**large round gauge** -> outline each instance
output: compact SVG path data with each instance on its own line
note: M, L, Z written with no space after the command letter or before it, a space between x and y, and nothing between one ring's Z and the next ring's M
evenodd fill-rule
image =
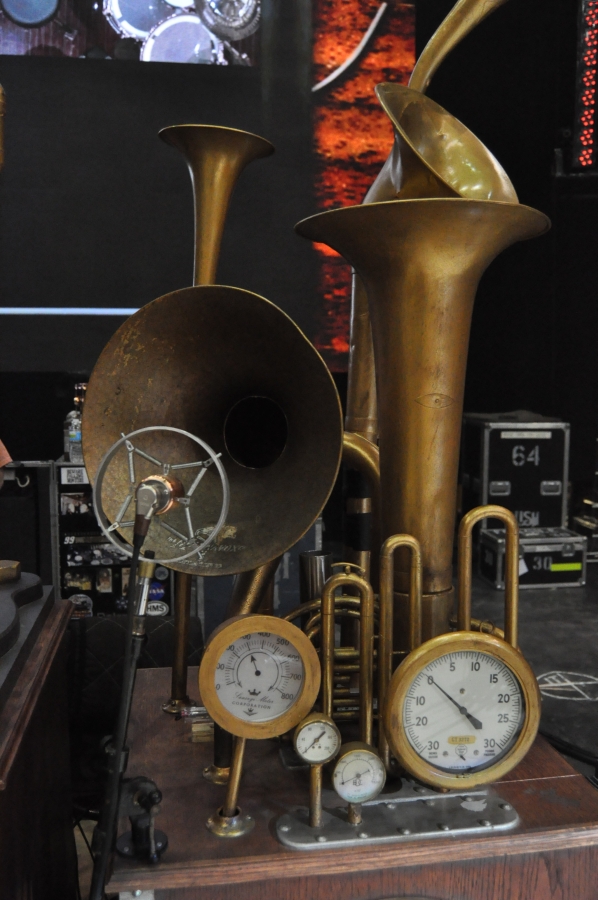
M298 725L294 735L294 745L297 755L305 762L311 765L322 765L333 759L337 754L341 745L341 736L337 726L332 719L322 713L314 712L308 716Z
M446 788L468 786L496 780L516 765L527 752L537 733L540 714L540 697L534 675L522 655L501 639L491 636L462 632L440 636L427 642L408 656L394 674L387 697L384 721L389 744L398 761L414 776L432 785Z
M227 621L213 633L204 653L199 674L199 687L202 700L208 712L219 725L234 735L249 738L266 738L281 734L293 727L310 711L316 699L320 683L320 664L312 644L299 628L284 620L273 616L254 615L236 617Z
M351 742L342 746L333 773L333 786L338 795L349 803L358 804L366 802L375 798L383 788L386 780L386 771L383 763L373 747L361 742Z

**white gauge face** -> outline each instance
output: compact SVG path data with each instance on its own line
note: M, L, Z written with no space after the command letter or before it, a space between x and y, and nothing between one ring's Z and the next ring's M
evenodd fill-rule
M371 751L356 749L342 756L336 765L333 775L333 787L341 798L351 803L362 803L372 799L381 791L385 784L386 776L384 765L379 757Z
M488 767L506 755L516 742L524 721L525 713L525 702L519 682L513 673L503 662L491 655L476 651L455 651L432 661L415 677L406 695L403 708L403 725L409 742L419 756L437 768L449 772L463 773Z
M301 656L291 642L273 633L249 633L237 639L222 654L216 666L214 682L219 700L227 711L242 721L267 722L277 718L290 709L299 698L304 682L305 672Z
M340 747L340 735L335 726L325 720L311 721L300 729L295 739L295 748L298 755L305 761L311 764L325 763L335 757Z

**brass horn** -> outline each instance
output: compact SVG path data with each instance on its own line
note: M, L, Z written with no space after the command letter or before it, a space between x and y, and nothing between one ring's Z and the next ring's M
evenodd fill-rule
M379 99L395 127L395 141L392 152L365 197L364 203L423 197L461 196L470 197L469 193L453 182L443 163L442 152L448 145L433 148L434 163L439 162L448 178L436 175L432 161L423 153L423 166L410 145L409 138L404 138L393 111L392 93L400 85L388 84L383 96L377 91ZM378 433L374 355L367 295L359 277L354 275L352 287L350 353L345 428L376 442ZM425 94L435 72L446 57L480 22L506 2L506 0L458 0L432 36L416 63L409 82L409 90ZM517 200L514 190L511 196L502 198L512 202ZM485 199L501 199L498 195ZM405 179L406 166L410 172Z
M295 229L306 238L328 244L342 254L356 270L365 285L371 313L380 415L380 445L382 540L396 534L412 534L421 544L423 569L423 639L446 630L453 601L451 560L456 509L457 475L465 374L471 317L478 282L489 263L511 244L546 232L550 221L540 212L519 204L456 197L390 201L329 211L299 222ZM395 574L396 636L407 634L402 614L408 604L409 568L405 552L400 550Z

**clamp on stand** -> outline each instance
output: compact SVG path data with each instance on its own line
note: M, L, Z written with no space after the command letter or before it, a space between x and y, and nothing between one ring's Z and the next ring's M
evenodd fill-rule
M160 812L161 792L153 781L143 776L129 779L123 779L119 815L129 817L132 828L117 839L116 846L117 852L123 856L154 864L159 862L161 854L167 849L168 839L165 833L155 829L155 815Z

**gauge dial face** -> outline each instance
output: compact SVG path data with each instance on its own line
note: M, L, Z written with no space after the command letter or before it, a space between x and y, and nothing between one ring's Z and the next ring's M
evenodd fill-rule
M300 696L304 684L305 672L300 654L291 642L275 634L267 632L256 632L241 636L228 646L218 660L214 674L214 685L220 702L230 714L243 721L262 723L277 719L293 706Z
M337 754L341 743L340 733L334 723L325 719L310 721L299 727L295 739L295 749L298 755L305 761L311 764L323 764L334 758Z
M351 803L362 803L372 799L384 788L386 773L382 760L372 751L364 749L355 749L343 755L336 764L333 775L333 785L336 791L341 798Z
M516 743L525 719L525 702L519 681L507 665L492 655L474 650L452 652L433 660L418 673L407 691L403 705L403 726L408 740L414 750L421 758L437 768L450 773L463 773L480 770L493 765L507 754Z

